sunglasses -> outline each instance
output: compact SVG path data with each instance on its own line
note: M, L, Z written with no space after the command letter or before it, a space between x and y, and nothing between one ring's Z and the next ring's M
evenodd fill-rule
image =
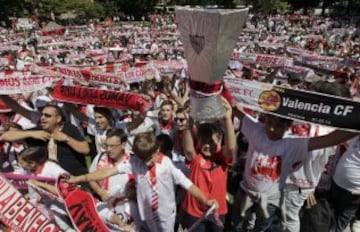
M47 118L51 118L52 117L57 115L53 115L46 113L42 113L41 116L43 116Z
M185 118L179 118L177 117L173 119L176 121L178 121L182 123L182 122L186 120Z

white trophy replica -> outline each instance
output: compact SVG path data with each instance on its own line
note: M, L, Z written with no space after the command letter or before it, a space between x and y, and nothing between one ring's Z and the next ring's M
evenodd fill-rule
M191 109L190 113L195 121L209 121L218 119L224 117L225 111L221 99L221 95L223 88L223 79L229 60L242 29L248 14L248 9L196 9L184 7L177 7L176 14L180 35L180 39L183 44L185 52L185 58L188 64L188 69L190 77L190 99Z

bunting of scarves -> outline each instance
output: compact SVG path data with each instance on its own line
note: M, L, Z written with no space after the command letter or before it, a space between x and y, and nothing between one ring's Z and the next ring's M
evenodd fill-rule
M149 110L152 104L151 102L145 100L141 95L128 92L124 92L111 90L106 90L76 86L64 86L58 83L53 90L53 96L56 100L84 104L93 104L101 106L122 109L132 109L144 113Z
M327 126L340 128L351 131L360 131L360 103L353 101L328 95L299 90L289 89L279 86L242 79L238 79L225 76L224 80L228 88L234 99L245 107L257 111L264 112L296 120L325 125Z
M31 73L26 73L18 72L8 73L0 72L0 94L6 95L11 94L15 94L27 92L31 92L43 89L52 85L52 83L56 80L55 77L50 76L38 75L31 75Z
M12 185L6 180L7 179L0 174L0 217L1 221L11 228L12 231L17 232L41 231L46 232L56 232L60 231L56 224L55 224L45 215L37 208L32 204Z

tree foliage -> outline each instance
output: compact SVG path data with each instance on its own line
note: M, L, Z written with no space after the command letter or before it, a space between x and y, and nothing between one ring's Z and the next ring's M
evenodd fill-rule
M103 18L107 16L119 16L125 14L137 17L144 15L153 10L155 5L161 0L0 0L1 9L0 14L0 19L6 19L10 16L21 17L34 15L43 18L49 18L53 15L58 16L66 13L88 18ZM323 7L323 9L332 9L336 12L343 15L358 14L360 7L360 0L348 0L344 1L334 0L168 0L167 5L188 5L193 6L198 5L202 6L211 5L217 5L226 8L233 8L236 4L253 5L253 11L267 13L283 12L289 9L289 5L294 10L302 9L306 10L316 7Z
M260 12L268 14L271 13L279 12L283 12L287 10L289 6L288 5L287 1L281 0L254 0L250 1L246 1L249 3L253 5L253 10L257 12Z
M138 17L144 15L148 12L153 10L154 6L157 4L158 0L119 0L114 2L118 3L117 4L117 5L122 12L128 15L132 15L136 17Z
M302 1L296 0L288 0L289 4L291 5L294 10L304 9L308 9L313 8L319 6L319 4L321 0L300 0Z

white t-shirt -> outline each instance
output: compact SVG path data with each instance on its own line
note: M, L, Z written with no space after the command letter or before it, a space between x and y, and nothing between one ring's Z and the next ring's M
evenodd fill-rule
M242 124L242 133L247 137L249 144L244 175L244 178L241 183L242 186L251 190L266 194L268 196L276 195L283 186L293 164L304 159L308 154L308 138L286 138L274 141L269 139L265 131L264 124L251 121L249 118L245 117Z
M129 181L129 174L131 174L131 172L126 172L131 170L129 159L130 161L130 156L126 155L122 161L118 164L126 168L122 170L121 169L122 174L118 174L107 178L106 177L104 181L99 181L99 184L113 197L122 197L125 195L125 191L126 185ZM96 171L96 170L110 167L113 165L108 162L108 158L106 154L102 153L97 155L92 162L89 169L90 172Z
M156 181L155 190L158 194L159 197L158 202L160 202L158 212L160 220L160 224L152 219L153 212L152 212L151 206L153 190L150 179L150 172L149 170L140 159L134 156L130 159L131 171L135 176L137 196L137 200L140 217L142 221L146 222L146 224L151 231L173 231L173 224L171 228L167 228L168 224L167 221L175 220L176 212L175 185L179 185L185 189L189 189L193 183L178 169L174 165L169 157L160 154L158 160L155 165ZM119 173L126 172L126 167L121 164L117 166Z
M60 165L54 162L50 161L46 161L43 167L43 168L39 174L37 174L37 176L53 178L57 179L61 174L67 173Z
M320 178L329 159L329 156L335 155L337 151L336 146L310 151L305 160L300 164L299 168L297 168L292 172L290 174L286 181L287 184L293 184L301 188L315 188L319 182ZM319 136L327 134L333 131L334 129L329 127L317 125L311 125L310 135L311 137L315 136ZM317 128L315 135L314 132L314 128Z
M356 191L360 191L360 139L358 135L351 141L348 148L344 154L343 154L338 163L336 169L333 179L338 186L351 192Z

